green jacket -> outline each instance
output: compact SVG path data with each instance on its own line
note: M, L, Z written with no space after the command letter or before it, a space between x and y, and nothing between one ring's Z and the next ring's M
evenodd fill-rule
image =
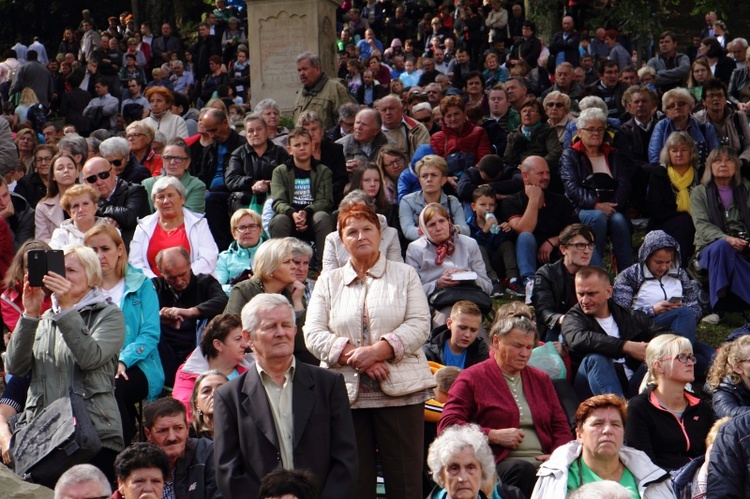
M25 409L27 421L33 419L50 403L68 394L72 386L74 363L78 364L83 372L83 395L88 413L104 447L118 452L124 448L121 419L114 393L118 358L125 336L125 324L122 312L118 307L101 301L82 306L81 312L71 309L57 315L50 309L38 319L23 317L18 322L7 351L7 371L14 375L32 375Z
M726 239L730 235L722 232L721 228L711 223L709 214L707 196L707 191L705 185L698 185L691 191L691 214L695 228L695 239L696 253L698 253L709 244L719 239ZM738 208L737 204L733 202L729 208L726 223L729 230L745 232L747 230L742 221L742 217ZM743 179L742 184L748 194L747 198L747 202L750 207L750 181Z
M186 172L180 180L186 191L186 197L184 207L193 212L200 214L205 213L205 200L206 186L201 180ZM151 214L154 212L154 205L152 197L152 189L155 182L165 175L145 179L142 184L147 191Z
M301 113L308 110L317 112L324 125L324 129L327 130L331 128L336 124L335 117L340 107L344 104L354 102L345 85L343 85L338 81L330 78L324 73L311 89L302 89L298 91L293 112L295 123Z
M317 163L313 160L310 174L311 184L311 191L314 201L304 208L308 213L308 219L312 220L312 215L320 211L331 213L333 206L332 171L324 165ZM284 214L291 216L296 210L292 207L293 202L295 185L294 167L281 164L274 169L271 182L271 197L273 201L273 209L276 214Z

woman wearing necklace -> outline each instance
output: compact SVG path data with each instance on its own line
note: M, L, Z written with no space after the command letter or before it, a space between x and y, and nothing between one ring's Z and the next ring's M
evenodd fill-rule
M176 177L164 176L155 182L151 190L151 195L156 212L139 220L130 248L130 263L135 267L140 269L149 277L161 276L156 264L156 256L163 249L179 246L184 247L190 254L191 265L193 274L213 274L218 257L218 249L210 231L204 215L194 213L184 207L186 191L182 183Z
M581 403L576 413L576 440L568 443L555 450L547 461L541 465L531 499L560 498L588 483L610 480L618 483L630 491L632 499L644 498L653 499L674 499L669 473L654 464L644 452L623 445L627 408L623 398L613 394L606 394L592 397Z
M687 391L685 385L695 380L694 371L696 360L689 340L681 336L668 334L658 336L649 342L645 360L648 370L642 385L642 393L630 400L628 407L628 417L625 429L625 435L628 445L645 452L655 464L668 471L675 470L683 466L693 459L705 454L705 439L714 421L712 409L698 397Z
M536 480L537 468L555 449L571 440L570 428L549 376L527 364L537 340L536 326L528 317L511 316L497 321L490 332L493 357L462 372L452 387L438 427L438 433L455 424L477 423L488 437L495 460L497 473L503 484L519 487L528 498ZM564 494L546 497L564 497Z

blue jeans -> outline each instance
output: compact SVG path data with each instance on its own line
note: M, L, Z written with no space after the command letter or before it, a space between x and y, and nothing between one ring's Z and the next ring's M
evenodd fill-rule
M653 318L653 322L658 325L669 329L675 333L686 338L691 342L696 360L695 372L696 376L705 376L705 375L716 352L715 348L696 340L697 326L697 319L694 312L686 306L665 312Z
M530 232L523 232L517 236L516 245L516 259L522 284L528 278L533 278L537 268L537 243L534 235Z
M623 389L612 359L600 354L588 354L582 361L574 378L574 389L582 401L592 395L609 394L623 395Z
M612 253L616 261L618 270L623 270L633 264L632 251L631 231L627 218L619 211L608 217L600 210L594 209L592 210L581 210L578 217L582 223L591 227L595 236L596 251L592 257L591 264L601 266L607 239L608 232L612 241Z

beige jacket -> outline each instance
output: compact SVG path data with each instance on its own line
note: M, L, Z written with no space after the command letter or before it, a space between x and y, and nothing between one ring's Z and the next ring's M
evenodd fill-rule
M338 359L347 342L357 346L366 346L382 339L389 342L395 353L395 358L390 361L390 380L387 385L380 384L386 393L408 394L435 386L422 347L429 336L430 320L428 303L417 273L410 265L387 260L382 252L378 261L369 271L365 281L360 280L350 262L340 268L323 272L317 282L307 312L306 322L303 328L306 345L309 351L322 361L322 366L340 371L345 377L350 402L357 401L359 385L358 373L351 367L337 365ZM369 338L365 340L362 324L362 314L365 306L369 317L370 331Z

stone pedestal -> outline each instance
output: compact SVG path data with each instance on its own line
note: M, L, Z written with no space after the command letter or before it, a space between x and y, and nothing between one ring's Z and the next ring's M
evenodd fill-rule
M282 114L289 114L293 108L297 93L302 86L297 75L295 58L306 50L320 54L323 70L330 76L336 76L336 23L335 10L341 2L334 0L246 0L248 11L248 29L247 33L250 61L251 101L253 105L266 98L272 98L279 104Z

